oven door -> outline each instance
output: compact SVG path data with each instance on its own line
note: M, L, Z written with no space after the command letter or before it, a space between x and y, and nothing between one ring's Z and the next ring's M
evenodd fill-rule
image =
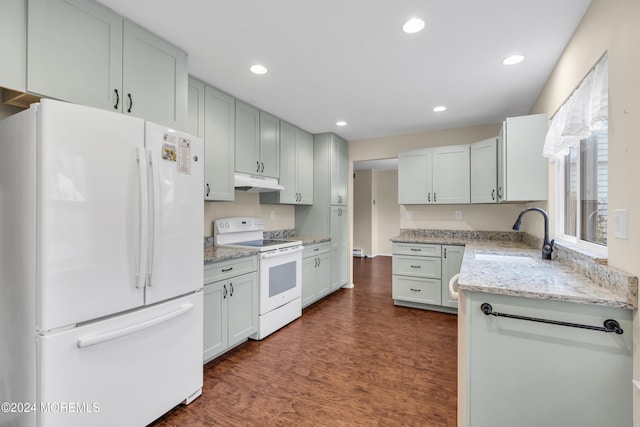
M301 282L302 246L297 246L264 252L260 254L260 295L259 314L262 315L271 311L297 298L301 297Z

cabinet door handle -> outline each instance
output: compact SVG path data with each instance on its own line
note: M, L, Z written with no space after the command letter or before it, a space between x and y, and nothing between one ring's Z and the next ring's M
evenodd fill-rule
M129 103L129 107L127 111L129 113L131 113L133 105L132 97L130 93L126 94L128 95Z
M207 182L206 187L207 191L206 192L206 196L208 197L210 193L210 186Z
M491 196L492 200L495 200L495 189L493 189L491 193Z
M318 266L318 258L315 258L314 261L314 268L317 268Z
M497 192L498 200L502 198L503 196L503 192L502 187L499 187Z
M447 250L448 249L444 248L444 257L446 260L447 256Z
M318 259L318 267L319 267L321 263L321 259L319 257Z
M410 267L412 268L419 269L422 267L418 265L411 265Z
M260 164L257 160L256 162L257 167L256 169L256 173L259 173L260 169Z
M228 272L233 270L233 267L228 267L230 268L222 269L221 272Z
M435 203L437 200L436 193L434 192L433 197Z
M119 97L119 93L117 89L114 89L114 90L116 97L116 102L114 106L114 109L118 109L120 99Z
M226 285L223 285L223 299L226 299L227 295L227 289Z
M233 296L234 288L232 283L230 281L229 285L230 287L230 297L232 297Z
M264 164L265 163L261 162L261 171L259 172L264 173Z
M428 196L428 202L431 202L431 194L429 191Z
M421 292L421 289L410 288L411 291L416 292Z

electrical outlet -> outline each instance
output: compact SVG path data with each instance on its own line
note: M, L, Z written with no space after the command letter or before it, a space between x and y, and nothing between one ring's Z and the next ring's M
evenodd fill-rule
M462 220L462 211L455 211L455 219L458 220Z
M275 210L271 210L270 213L270 218L271 220L275 220L276 218L276 214Z
M409 220L413 219L413 211L406 211L406 215Z

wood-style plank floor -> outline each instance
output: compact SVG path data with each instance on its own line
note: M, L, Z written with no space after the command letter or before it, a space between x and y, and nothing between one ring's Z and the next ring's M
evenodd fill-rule
M154 423L154 427L181 426L456 426L457 374L457 319L455 315L393 306L391 295L391 257L354 258L354 288L340 290L304 310L301 318L261 341L248 341L204 366L203 395L187 406L180 405Z

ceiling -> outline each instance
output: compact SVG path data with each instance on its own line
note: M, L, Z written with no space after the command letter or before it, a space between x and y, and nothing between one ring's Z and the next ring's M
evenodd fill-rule
M440 129L501 122L507 116L528 114L555 64L589 5L590 0L316 0L99 0L104 4L185 50L189 55L189 73L212 85L313 133L332 131L350 141ZM414 15L426 21L425 30L415 34L405 34L400 27ZM521 64L504 66L501 60L515 52L527 56ZM268 67L268 74L256 75L248 70L256 62ZM447 111L435 114L433 107L446 105ZM346 127L336 127L337 120L347 121Z

